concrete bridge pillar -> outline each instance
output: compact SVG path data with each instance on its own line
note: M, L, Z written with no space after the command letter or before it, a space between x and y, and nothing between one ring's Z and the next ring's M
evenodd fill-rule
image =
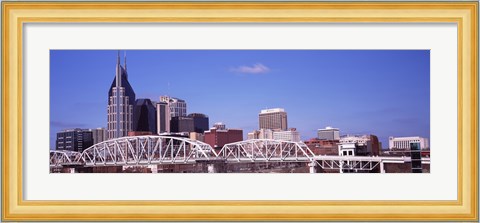
M148 168L150 168L152 173L158 173L158 165L149 165Z
M212 160L208 162L206 162L207 169L207 173L225 173L227 169L226 168L226 164L224 160Z
M207 164L207 169L208 173L215 173L217 172L217 168L216 168L215 164Z
M316 163L317 162L313 161L308 164L310 172L311 173L317 173L316 164Z

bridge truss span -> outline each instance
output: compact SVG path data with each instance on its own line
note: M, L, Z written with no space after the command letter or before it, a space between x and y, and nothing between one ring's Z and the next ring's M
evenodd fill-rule
M80 157L74 162L82 162L86 166L111 166L134 165L166 164L195 163L198 159L209 160L218 156L216 152L207 144L193 139L168 136L132 136L113 139L96 144L83 151Z
M83 163L80 160L82 154L78 152L65 150L51 150L50 153L50 166L55 167L59 167L65 165L63 164L76 165L80 165Z
M277 163L273 166L289 165L293 163L307 163L311 173L321 170L339 170L339 172L368 172L380 170L381 174L385 172L385 163L411 163L411 157L347 156L316 155L302 142L298 142L267 139L254 139L226 144L218 151L214 150L211 146L203 142L187 138L159 135L161 136L137 136L117 138L93 145L82 152L56 150L50 151L50 167L54 169L63 168L78 169L88 167L129 166L141 166L158 165L150 168L155 169L164 164L198 164L202 168L206 167L212 170L226 168L226 165L237 165L246 169L250 163ZM422 164L430 164L430 158L422 158Z
M382 161L370 160L367 159L363 160L358 160L352 159L354 160L334 159L319 159L315 161L317 166L318 165L323 169L336 170L340 170L340 172L349 171L347 170L360 171L371 171L378 167L381 162Z
M280 162L310 162L314 160L315 154L302 142L298 142L267 139L251 139L249 140L225 144L218 154L219 156L223 158L228 162Z

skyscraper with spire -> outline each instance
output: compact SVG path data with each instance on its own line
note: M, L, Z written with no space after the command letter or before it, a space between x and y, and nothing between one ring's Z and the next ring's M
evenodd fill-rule
M108 122L107 129L108 139L112 139L127 136L129 131L132 131L133 125L133 109L135 102L135 93L128 80L127 68L126 61L126 53L124 59L124 67L120 63L120 52L118 52L117 59L116 70L116 74L108 93L108 99L107 116Z

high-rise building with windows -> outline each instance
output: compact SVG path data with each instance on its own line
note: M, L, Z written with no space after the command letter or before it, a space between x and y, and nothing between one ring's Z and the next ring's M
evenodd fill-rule
M140 132L144 132L157 133L156 110L155 106L153 104L150 99L137 99L134 107L134 111L133 130L131 131Z
M107 133L106 129L102 127L103 128L90 129L88 130L92 132L93 142L93 144L96 144L107 140Z
M170 132L170 119L171 121L170 109L168 103L160 101L156 105L157 126L157 134L168 133Z
M161 103L162 102L168 103L170 109L170 113L171 117L183 117L187 115L187 105L185 101L185 100L180 99L172 97L166 96L161 96L160 99Z
M88 129L83 129L77 128L75 129L64 130L62 131L57 133L56 144L56 150L67 150L71 151L82 152L89 147L93 145L93 141L92 132Z
M262 129L269 129L286 131L288 129L287 120L287 113L281 108L275 108L273 109L269 109L261 110L260 114L259 115L259 128Z
M192 113L188 115L188 117L193 118L194 127L194 131L197 133L205 133L203 132L209 130L209 118L207 115L199 113Z
M132 131L133 127L133 109L135 102L135 93L128 80L127 68L126 63L126 57L125 55L124 68L120 63L120 57L119 52L117 58L116 70L116 74L114 79L109 90L108 95L107 117L108 121L107 129L108 139L112 139L127 136L129 131Z
M194 122L193 118L189 117L182 117L176 116L178 117L172 117L170 123L170 130L172 133L187 132L194 132Z

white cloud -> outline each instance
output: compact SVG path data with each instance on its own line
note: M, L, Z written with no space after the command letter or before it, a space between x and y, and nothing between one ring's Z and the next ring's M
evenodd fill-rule
M256 74L267 73L271 70L268 67L260 63L258 63L251 66L241 66L234 68L231 69L232 72L241 73L252 74Z

